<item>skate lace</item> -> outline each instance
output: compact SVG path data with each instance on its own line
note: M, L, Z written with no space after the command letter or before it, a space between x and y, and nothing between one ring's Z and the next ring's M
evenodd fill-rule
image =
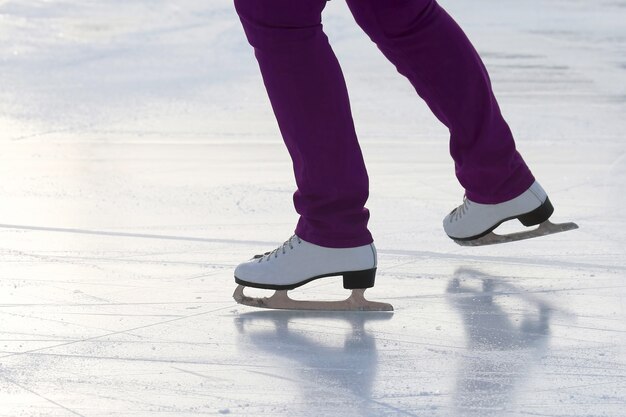
M290 250L294 250L294 243L301 244L302 240L295 234L292 236L280 246L270 252L267 252L262 255L258 256L258 262L266 261L270 261L272 257L277 258L279 253L286 254L287 248L288 246Z
M471 203L469 199L465 196L463 198L463 204L454 209L452 213L452 221L456 221L462 218L469 209L469 207Z

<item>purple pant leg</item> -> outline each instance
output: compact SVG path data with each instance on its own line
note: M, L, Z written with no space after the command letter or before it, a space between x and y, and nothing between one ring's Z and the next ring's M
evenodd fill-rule
M517 196L530 187L534 180L533 176L515 147L513 136L501 113L493 93L487 72L477 53L464 33L449 15L433 0L346 0L357 22L376 44L383 53L412 84L434 113L451 130L450 151L455 163L457 177L470 200L486 204L503 202Z
M295 233L306 241L328 247L353 247L372 243L372 237L367 228L369 213L364 206L368 196L368 177L354 128L345 81L337 60L322 29L320 16L327 0L235 0L235 5L249 42L253 46L267 91L285 143L291 156L298 190L294 195L294 205L300 217Z

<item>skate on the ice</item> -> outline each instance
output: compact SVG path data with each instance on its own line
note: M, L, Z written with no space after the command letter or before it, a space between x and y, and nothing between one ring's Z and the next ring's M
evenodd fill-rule
M239 265L235 271L235 280L238 285L233 296L238 303L255 307L275 309L348 311L393 311L391 304L370 301L364 298L364 291L374 286L377 262L376 248L373 244L350 248L328 248L309 243L295 235L271 252L256 256L250 260ZM308 301L291 299L286 292L301 286L311 281L331 276L343 276L343 288L353 291L347 299L338 301ZM244 293L245 287L275 290L273 296L261 298L248 297Z
M558 224L552 223L549 219L554 210L552 205L546 193L538 182L534 182L531 187L519 196L499 204L482 204L474 202L465 197L463 204L456 208L446 216L443 222L444 229L448 236L461 246L477 246L503 243L532 238L576 229L579 227L574 223L564 223ZM536 229L501 235L493 232L501 223L517 218L525 227L540 225Z

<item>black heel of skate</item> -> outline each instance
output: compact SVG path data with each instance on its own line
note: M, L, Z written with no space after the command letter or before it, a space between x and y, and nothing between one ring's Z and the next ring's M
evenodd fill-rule
M554 209L548 197L543 204L534 210L528 213L519 216L518 219L524 226L532 226L543 223L550 218L554 211Z
M361 289L370 288L374 286L376 271L376 267L368 270L345 272L343 274L343 285L344 289Z

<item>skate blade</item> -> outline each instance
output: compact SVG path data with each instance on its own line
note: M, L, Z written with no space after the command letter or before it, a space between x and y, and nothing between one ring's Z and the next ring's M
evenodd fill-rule
M364 296L365 289L353 289L351 294L347 299L338 301L307 301L291 299L288 295L286 290L277 290L272 296L259 298L246 296L244 293L244 286L238 285L233 294L233 297L237 303L253 307L270 309L293 310L335 311L393 311L393 306L387 303L368 301Z
M572 230L578 229L578 225L572 222L555 224L547 220L539 225L539 227L533 230L525 231L502 235L492 232L480 238L468 241L455 240L456 243L462 246L481 246L505 243L517 241L539 237Z

